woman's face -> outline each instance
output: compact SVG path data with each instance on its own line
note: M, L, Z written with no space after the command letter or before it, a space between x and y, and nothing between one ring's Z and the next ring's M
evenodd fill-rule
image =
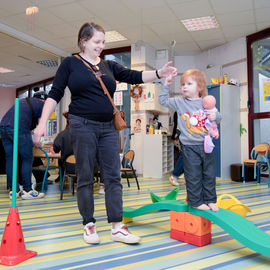
M98 31L94 31L93 37L86 41L84 41L85 51L88 52L94 56L99 57L97 56L101 56L100 55L103 50L105 46L105 34L102 32Z

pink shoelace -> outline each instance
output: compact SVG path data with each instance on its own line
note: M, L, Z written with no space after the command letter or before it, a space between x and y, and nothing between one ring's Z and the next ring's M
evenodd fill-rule
M120 230L118 230L114 233L111 234L115 235L119 233L125 236L129 235L130 233L127 226L126 225L122 225L119 229ZM126 233L122 232L125 231L126 231Z
M87 236L89 235L88 232L89 230L90 234L94 234L95 232L95 225L89 225L89 227L88 225L86 230L85 228L85 232Z

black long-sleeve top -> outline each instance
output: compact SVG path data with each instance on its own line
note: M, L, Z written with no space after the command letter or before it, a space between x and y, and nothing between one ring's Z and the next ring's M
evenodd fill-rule
M69 113L78 116L97 121L104 122L112 120L113 114L113 108L108 98L105 94L99 82L93 73L86 67L82 61L73 56L71 56L64 59L59 68L54 79L52 88L48 95L58 103L63 96L67 85L71 92L71 102L69 106ZM101 59L100 63L97 65L102 74L101 77L109 92L112 98L116 88L116 81L132 84L142 83L142 72L128 69L113 61L106 61ZM90 66L92 65L84 59Z

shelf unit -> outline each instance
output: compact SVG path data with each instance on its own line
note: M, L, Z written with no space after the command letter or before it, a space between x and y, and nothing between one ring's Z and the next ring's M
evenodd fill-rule
M144 147L143 170L143 177L154 178L161 178L166 175L172 172L174 164L173 163L174 158L173 153L173 144L170 140L170 137L165 135L157 134L150 135L146 134L144 137Z
M168 137L164 135L158 134L150 135L146 134L146 125L149 124L149 119L153 118L154 114L160 116L159 120L163 123L163 127L168 128L169 125L169 109L159 104L158 98L161 90L161 84L156 84L148 83L142 85L143 91L139 104L138 110L135 110L135 103L133 98L131 98L131 132L135 134L131 136L130 147L135 152L135 156L133 164L138 175L142 175L145 177L156 178L160 178L164 175L167 174L173 170L173 146ZM137 119L140 119L141 127L139 133L135 128ZM166 116L168 119L164 119Z

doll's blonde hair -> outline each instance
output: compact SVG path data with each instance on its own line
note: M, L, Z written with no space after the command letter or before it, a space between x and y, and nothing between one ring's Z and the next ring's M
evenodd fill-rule
M188 77L191 77L195 82L196 80L198 88L199 96L200 97L205 96L206 94L206 79L205 74L197 69L192 69L185 71L181 77L180 82L180 87L181 87L183 83L187 80Z

